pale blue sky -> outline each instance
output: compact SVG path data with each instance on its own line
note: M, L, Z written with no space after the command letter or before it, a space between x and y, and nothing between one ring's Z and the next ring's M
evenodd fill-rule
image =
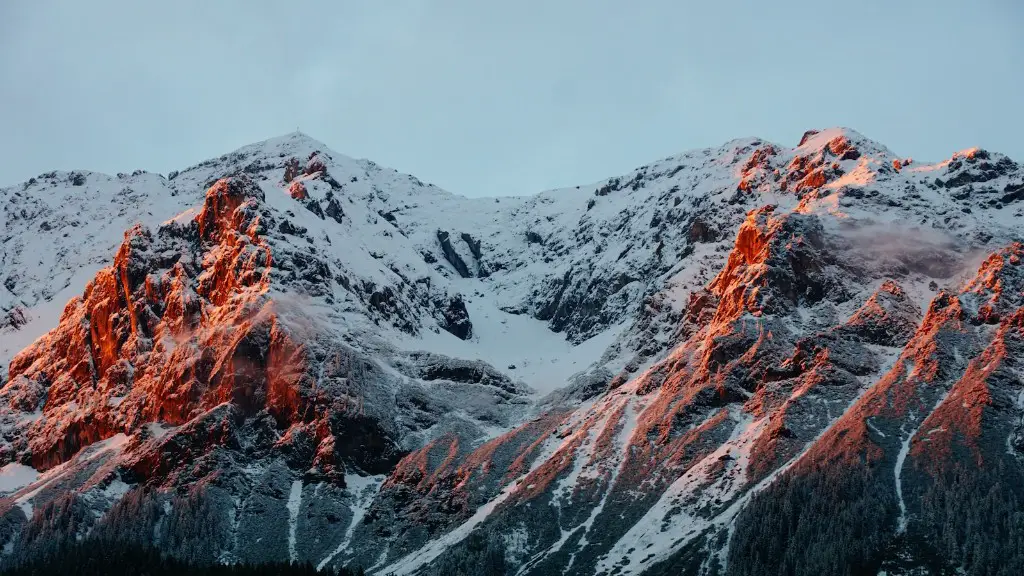
M0 185L11 184L52 169L90 169L112 173L143 168L164 173L300 127L339 153L368 158L464 195L520 194L594 181L682 151L752 135L794 146L805 129L839 125L852 127L903 155L934 161L974 144L1024 160L1024 3L1019 0L692 1L428 1L424 0L301 2L256 1L12 0L0 4Z

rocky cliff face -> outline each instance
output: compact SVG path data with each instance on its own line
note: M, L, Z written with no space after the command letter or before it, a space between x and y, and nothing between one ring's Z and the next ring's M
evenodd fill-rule
M0 534L8 562L46 552L70 539L101 538L146 544L195 561L307 560L319 566L359 565L374 573L666 574L895 573L961 569L971 574L1016 573L1024 540L1019 514L1024 473L1024 320L1024 249L1021 245L1024 169L999 154L973 149L936 164L916 164L849 130L809 131L795 149L750 139L672 157L601 183L521 198L465 199L365 161L348 159L299 134L271 140L170 175L49 174L3 192L5 235L0 300L6 369L0 396Z

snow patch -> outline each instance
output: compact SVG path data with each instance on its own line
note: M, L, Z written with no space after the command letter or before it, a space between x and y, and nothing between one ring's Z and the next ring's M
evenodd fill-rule
M40 473L33 468L19 463L12 462L0 468L0 495L10 494L19 490L24 487L29 485L36 481L39 477Z
M110 500L114 501L119 500L132 489L132 485L126 483L119 478L115 477L103 490L103 495Z
M425 330L420 338L400 336L400 345L407 350L420 350L464 359L483 360L511 378L526 383L537 395L542 396L566 385L571 376L590 367L629 325L624 322L614 326L577 345L570 344L562 334L552 332L546 323L525 314L511 314L500 309L492 294L476 289L482 283L476 279L467 279L460 281L475 295L466 297L466 307L473 325L473 338L466 342L442 330L436 334Z
M286 506L289 514L288 546L290 561L295 563L298 559L296 549L296 532L301 501L302 491L302 483L301 478L293 481Z
M145 427L150 436L156 439L160 439L177 428L177 427L166 425L168 424L157 422L146 423Z

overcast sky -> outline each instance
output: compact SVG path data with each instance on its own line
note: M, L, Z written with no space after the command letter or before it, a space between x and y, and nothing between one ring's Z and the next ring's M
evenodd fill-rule
M0 185L9 185L53 169L88 169L112 173L142 168L163 173L299 128L341 154L367 158L468 196L518 194L591 182L688 149L716 145L737 137L757 136L793 146L805 129L840 125L852 127L903 155L936 161L959 149L978 145L1024 161L1024 4L1021 0L691 1L520 0L515 2L398 0L307 2L258 1L0 0Z

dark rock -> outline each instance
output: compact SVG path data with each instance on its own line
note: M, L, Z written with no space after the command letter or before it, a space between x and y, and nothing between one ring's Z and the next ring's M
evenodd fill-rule
M451 297L443 311L443 319L442 328L459 338L463 340L467 340L472 337L473 331L473 327L464 301L460 295L456 295Z
M621 189L621 183L620 179L616 177L611 179L604 185L598 188L595 192L595 196L605 196L613 192Z
M310 197L308 197L302 201L303 206L322 220L326 218L323 210L318 202Z
M479 240L475 240L470 234L466 233L461 233L461 238L469 247L471 252L475 258L479 261L481 258L481 243Z
M690 224L688 235L690 243L696 243L701 242L705 243L718 241L717 234L704 220L699 217L694 217Z
M483 263L482 260L481 241L473 238L470 234L463 232L460 236L462 240L466 243L469 248L471 253L476 261L477 267L477 276L482 278L489 277L489 271Z
M461 277L468 278L472 276L467 265L451 245L450 236L448 231L438 230L436 234L438 240L441 246L444 257L455 269Z
M282 219L278 226L278 230L282 233L297 236L302 236L306 234L307 228L293 224L290 220Z
M11 328L16 330L27 323L29 318L22 306L16 306L0 316L0 328Z
M805 132L800 140L798 145L801 146L805 144L809 138L819 133L819 131L811 129Z
M326 174L327 172L326 166L323 160L319 157L320 151L315 151L310 155L306 166L303 173L311 176L318 173L322 174Z
M327 202L327 207L325 211L326 215L334 220L339 224L343 223L343 219L345 215L343 209L338 201L333 195L328 197Z
M1007 184L1004 190L1005 194L999 200L1004 204L1008 204L1015 201L1024 200L1024 182L1014 184Z
M485 362L477 360L463 360L427 353L413 353L411 359L415 365L416 374L425 381L445 380L460 383L493 386L509 391L517 391L518 388L512 380Z
M842 154L839 159L844 161L847 160L855 160L859 159L861 155L859 151L851 147Z
M285 183L291 183L299 174L300 168L299 159L292 157L285 162L285 169L283 179Z

